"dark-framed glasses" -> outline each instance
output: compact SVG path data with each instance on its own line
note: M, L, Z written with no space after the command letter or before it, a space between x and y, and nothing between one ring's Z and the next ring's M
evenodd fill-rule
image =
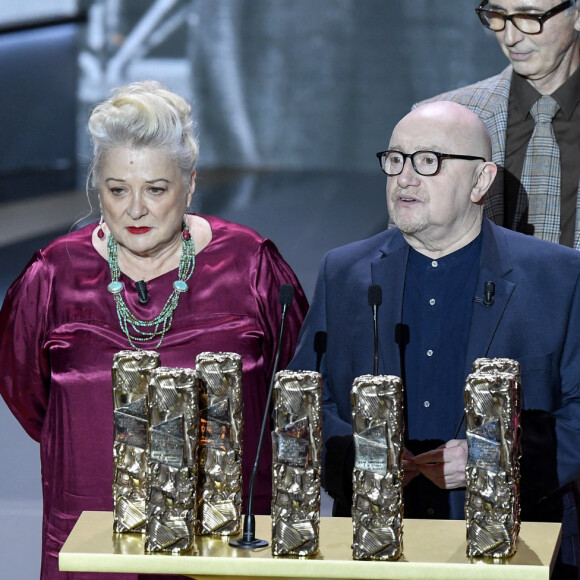
M487 161L482 157L463 155L450 154L433 151L417 151L413 153L404 153L400 151L392 150L388 150L376 153L382 171L389 176L395 176L402 173L407 158L410 158L413 168L419 175L426 176L433 176L440 172L442 160L447 159L476 160Z
M482 8L487 4L489 0L484 0L475 10L482 24L487 28L495 32L503 31L506 25L506 21L510 21L519 31L529 35L540 34L543 30L544 22L573 5L572 0L567 0L561 3L549 10L541 14L521 13L506 14L498 11Z

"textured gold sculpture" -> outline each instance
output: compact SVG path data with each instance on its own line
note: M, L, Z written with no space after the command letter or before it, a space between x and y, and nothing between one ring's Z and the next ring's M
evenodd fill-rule
M465 391L466 436L468 443L468 457L466 471L466 500L467 556L477 556L509 557L516 552L520 523L519 490L520 426L521 389L519 363L510 359L477 359L473 365L474 372L467 377Z
M273 394L274 402L273 467L272 520L272 554L277 555L309 556L318 553L319 541L322 434L321 430L322 418L321 377L319 373L308 371L284 371L276 373Z
M212 534L229 535L237 533L240 529L242 497L242 430L243 426L242 379L242 357L235 353L217 353L203 352L196 357L196 370L198 375L200 396L200 424L197 502L197 531L201 534Z
M149 426L148 448L149 456L147 511L145 551L169 551L176 553L192 549L195 531L197 469L198 399L196 371L192 369L160 367L153 370L150 377L148 398Z
M517 360L505 358L477 358L472 365L472 369L474 373L485 372L501 372L510 373L514 375L519 382L520 378L520 366Z
M353 558L360 560L386 560L397 559L403 552L403 480L402 458L404 439L403 398L403 387L400 377L365 375L355 379L351 392L353 432L355 444L355 467L353 473Z
M114 504L114 531L119 532L141 532L145 531L146 515L147 473L147 390L151 370L159 366L159 354L153 351L136 351L128 350L116 353L113 359L112 372L114 408L114 444L113 448L114 464L113 496Z

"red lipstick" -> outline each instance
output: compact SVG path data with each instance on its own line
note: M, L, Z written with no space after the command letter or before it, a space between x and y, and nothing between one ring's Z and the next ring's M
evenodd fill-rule
M141 227L131 226L133 227L128 227L126 228L129 233L137 235L142 234L148 233L152 228L150 227Z

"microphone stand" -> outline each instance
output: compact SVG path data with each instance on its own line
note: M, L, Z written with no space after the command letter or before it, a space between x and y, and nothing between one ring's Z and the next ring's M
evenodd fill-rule
M373 315L374 335L374 352L373 371L373 375L377 376L378 374L379 357L378 338L378 307L382 302L382 290L380 285L370 285L368 289L368 300L369 304L372 308Z
M288 306L292 305L294 289L293 286L285 284L280 287L279 297L279 301L282 306L282 312L280 330L272 374L268 391L267 399L260 432L255 459L250 480L248 498L248 508L244 518L242 537L230 541L229 546L245 549L251 549L260 548L268 546L268 541L256 538L255 533L255 518L253 512L253 494L260 453L269 418L269 412L275 379L275 375L277 371L281 349L282 341L285 325L285 320Z

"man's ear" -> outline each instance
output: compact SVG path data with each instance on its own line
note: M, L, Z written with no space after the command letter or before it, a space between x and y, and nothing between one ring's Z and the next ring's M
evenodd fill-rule
M492 162L483 162L478 169L477 178L472 189L471 196L471 201L477 204L482 203L487 192L491 186L497 174L497 166Z
M576 32L580 32L580 2L576 1L576 2L573 7L574 12L575 10L574 17L574 28Z

